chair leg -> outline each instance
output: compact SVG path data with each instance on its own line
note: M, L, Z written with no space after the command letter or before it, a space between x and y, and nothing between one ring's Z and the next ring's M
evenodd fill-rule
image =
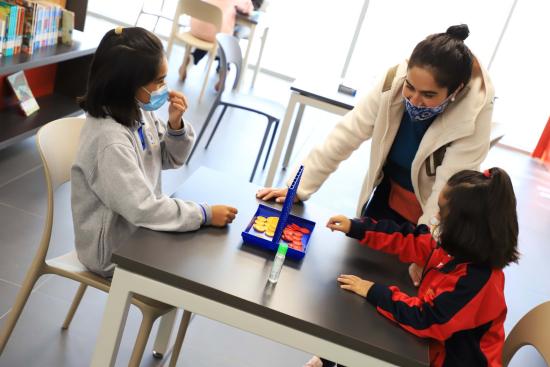
M30 271L26 276L24 281L16 297L15 303L9 312L3 329L0 334L0 355L2 354L19 318L36 282L42 274L38 271Z
M68 329L69 326L79 305L84 294L87 288L87 284L81 283L75 295L69 310L63 323L62 328L64 330Z
M214 102L204 123L195 141L192 149L186 161L186 164L189 164L190 160L199 144L200 141L204 133L207 128L212 117L216 109L220 102L219 96Z
M274 142L275 137L278 129L279 121L280 120L274 120L275 125L267 152L265 158L262 170L265 170L268 160L272 146Z
M262 141L253 169L252 173L250 177L249 182L252 182L262 153L265 146L266 141L269 134L269 131L271 127L271 121L269 121L266 128Z
M209 58L206 73L201 91L199 97L198 103L202 102L201 101L207 86L210 72L212 65L216 55L216 51L214 50L210 52L209 53Z
M177 362L186 333L191 317L191 312L184 310L183 316L179 326L178 333L175 341L171 358L169 365L169 367L175 367Z
M146 345L155 319L152 314L146 313L142 313L143 317L138 334L130 360L128 366L133 367L139 367L144 351Z
M192 49L190 45L186 44L185 47L184 56L181 64L178 70L179 78L179 80L183 83L184 83L187 77L188 70L191 65L190 66L191 63Z
M214 128L205 147L205 149L208 149L210 143L226 111L228 107L227 105L224 105L221 113L219 116Z
M178 2L177 8L173 19L171 32L168 40L167 47L166 56L169 60L171 53L175 37L179 30L179 22L180 16L182 11L181 10L180 3Z

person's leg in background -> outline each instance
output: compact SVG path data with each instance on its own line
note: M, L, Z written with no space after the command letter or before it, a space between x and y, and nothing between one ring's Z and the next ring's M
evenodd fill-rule
M185 81L187 74L188 68L192 65L197 65L200 60L207 54L207 51L196 48L190 53L187 56L181 65L179 69L180 80Z

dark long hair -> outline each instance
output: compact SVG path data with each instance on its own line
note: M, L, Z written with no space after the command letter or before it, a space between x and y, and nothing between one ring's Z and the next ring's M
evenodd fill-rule
M409 69L415 66L433 70L433 75L436 82L439 86L447 88L449 94L453 93L461 84L467 85L471 77L473 65L474 57L469 48L465 45L464 40L469 36L469 30L467 24L462 24L449 27L445 33L432 34L416 45L409 59L408 66Z
M440 241L443 248L450 254L459 260L487 265L493 268L503 268L511 262L517 262L520 256L517 249L518 231L518 225L516 209L516 200L511 181L507 173L499 168L492 168L484 173L468 170L461 171L453 175L449 180L443 194L447 201L441 216Z
M89 73L86 94L79 98L79 106L93 117L104 118L109 115L122 125L133 127L140 119L139 109L135 99L137 90L151 82L157 77L164 53L162 42L151 32L139 27L133 27L107 31L101 41L95 53Z

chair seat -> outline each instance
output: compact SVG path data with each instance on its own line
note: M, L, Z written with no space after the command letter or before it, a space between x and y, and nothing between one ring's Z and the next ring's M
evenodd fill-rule
M221 102L235 107L245 109L260 114L271 117L278 120L281 120L285 112L285 108L280 103L254 95L244 94L232 90L226 92L222 95Z
M197 48L207 51L212 51L216 47L216 43L215 42L211 42L205 41L196 37L191 34L191 32L183 32L175 35L175 37L187 44L191 45Z
M47 260L46 264L59 274L74 280L104 291L108 294L111 284L110 278L105 278L90 271L79 261L76 251L74 250L63 255ZM173 306L168 305L158 301L139 295L134 295L131 303L139 307L145 306L157 308L159 311L171 309Z

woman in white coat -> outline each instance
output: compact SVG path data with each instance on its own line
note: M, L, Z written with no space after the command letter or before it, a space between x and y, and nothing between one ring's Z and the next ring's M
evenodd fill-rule
M469 33L467 25L450 26L447 32L430 35L415 47L408 61L391 68L374 89L359 102L335 127L323 143L312 150L302 163L305 168L297 194L297 200L306 200L318 190L331 173L365 141L372 139L370 158L365 164L368 168L359 198L356 216L367 216L377 219L392 219L401 224L405 221L428 224L438 211L437 201L439 193L447 181L455 172L466 169L478 169L488 152L490 143L491 118L493 109L494 90L486 71L464 43ZM285 199L287 188L264 188L257 193L257 197L266 200L274 199L279 202Z

